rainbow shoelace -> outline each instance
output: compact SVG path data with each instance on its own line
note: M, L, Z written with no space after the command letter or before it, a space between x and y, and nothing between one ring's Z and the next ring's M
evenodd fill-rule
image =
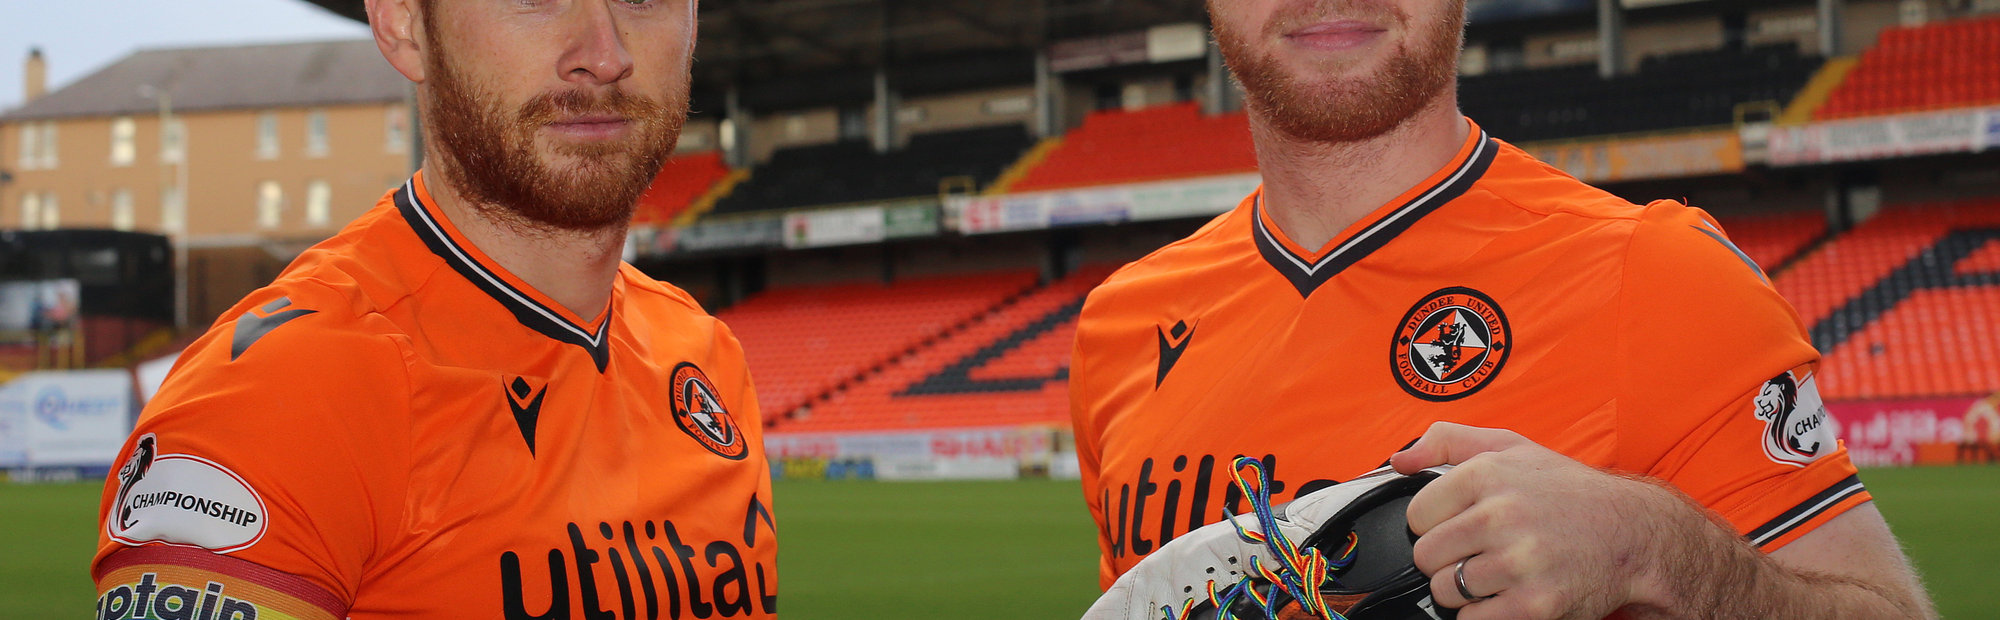
M1237 457L1233 463L1233 476L1244 497L1249 498L1261 532L1246 529L1225 512L1224 518L1229 520L1237 536L1243 541L1263 545L1275 561L1275 569L1254 555L1249 558L1249 567L1237 582L1218 590L1214 580L1207 581L1206 600L1217 607L1217 620L1233 620L1237 618L1231 608L1238 600L1248 596L1269 620L1277 617L1276 599L1258 591L1253 585L1258 579L1270 582L1293 597L1307 613L1329 620L1346 620L1345 616L1328 608L1320 591L1319 584L1338 580L1330 575L1334 570L1346 568L1353 562L1358 538L1352 531L1338 558L1330 560L1316 548L1301 550L1279 530L1271 505L1268 475L1262 462L1248 457ZM1178 610L1171 606L1162 606L1163 620L1186 620L1199 600L1189 597ZM1245 469L1255 472L1254 488L1245 476Z

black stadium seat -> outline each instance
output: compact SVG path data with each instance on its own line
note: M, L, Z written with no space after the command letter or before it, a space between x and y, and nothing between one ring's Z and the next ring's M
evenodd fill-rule
M1762 101L1786 102L1797 93L1821 65L1824 59L1801 55L1793 43L1736 50L1708 51L1646 58L1637 74L1620 76L1607 80L1599 78L1594 66L1564 67L1464 77L1460 83L1461 109L1495 136L1512 141L1525 142L1731 124L1738 104Z
M1025 126L1012 124L914 135L906 148L888 153L875 153L867 143L852 141L777 150L770 162L754 167L752 176L716 205L714 213L731 213L936 195L940 181L954 177L971 177L982 185L991 181L1033 144Z

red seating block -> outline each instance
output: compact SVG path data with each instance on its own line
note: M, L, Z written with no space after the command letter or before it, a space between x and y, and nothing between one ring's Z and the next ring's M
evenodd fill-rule
M1243 111L1211 117L1203 116L1197 103L1182 103L1130 111L1110 110L1095 112L1086 117L1082 126L1069 133L1060 145L1011 188L1019 192L1108 184L1139 182L1254 171L1257 165L1248 130L1247 117Z
M1875 47L1863 52L1855 68L1814 115L1815 119L1824 120L1972 107L2000 103L2000 18L1989 17L1883 30Z
M1911 282L1914 291L1891 308L1874 308L1879 314L1830 350L1822 350L1822 395L1830 400L1892 398L1987 394L2000 389L2000 286L1982 285L1940 287L1938 282ZM1826 244L1777 277L1775 286L1797 309L1808 328L1825 321L1862 320L1839 312L1955 230L2000 228L2000 201L1988 199L1936 204L1895 206ZM1957 277L2000 272L2000 243L1988 242L1942 270Z
M720 151L706 151L676 156L667 162L652 184L641 197L633 219L635 224L667 224L730 173Z
M1032 272L1018 271L908 280L889 285L870 283L779 289L764 292L717 314L741 340L766 419L782 419L809 401L983 313L1033 285L1036 277Z

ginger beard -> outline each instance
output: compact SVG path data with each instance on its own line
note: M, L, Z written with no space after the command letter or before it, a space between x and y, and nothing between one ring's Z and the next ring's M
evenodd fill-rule
M1299 140L1318 143L1348 143L1372 139L1393 130L1437 100L1455 78L1464 25L1463 0L1446 0L1442 18L1430 24L1413 24L1409 16L1394 7L1372 2L1293 3L1274 15L1258 33L1237 32L1215 13L1214 4L1220 0L1209 0L1215 36L1226 61L1245 90L1247 106L1283 134ZM1328 63L1323 74L1290 74L1276 52L1259 53L1260 46L1283 46L1285 34L1339 16L1366 17L1377 23L1392 24L1411 34L1392 49L1383 70L1350 78L1338 75L1352 68L1348 63Z
M614 88L601 94L575 90L539 94L509 114L493 91L465 78L455 69L434 28L425 30L432 52L425 60L429 98L424 120L436 129L428 135L437 142L441 168L475 209L503 220L559 230L586 232L621 226L629 222L640 195L649 187L676 145L688 111L686 84L665 104ZM536 144L538 130L560 119L583 114L614 114L634 123L633 132L621 139L601 143L556 145L546 157Z

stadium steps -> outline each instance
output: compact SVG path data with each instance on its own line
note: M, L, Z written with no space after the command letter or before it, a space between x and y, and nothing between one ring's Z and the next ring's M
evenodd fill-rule
M717 202L731 193L737 186L750 178L752 171L747 169L735 169L716 183L672 220L672 226L681 227L691 224L714 209Z
M1777 124L1789 126L1803 125L1811 121L1815 112L1822 107L1858 64L1859 60L1857 56L1845 56L1829 60L1806 84L1776 120Z
M1005 194L1031 171L1038 166L1054 151L1062 146L1064 138L1059 136L1044 139L1038 143L1019 159L1004 170L981 194L987 196L995 196Z

